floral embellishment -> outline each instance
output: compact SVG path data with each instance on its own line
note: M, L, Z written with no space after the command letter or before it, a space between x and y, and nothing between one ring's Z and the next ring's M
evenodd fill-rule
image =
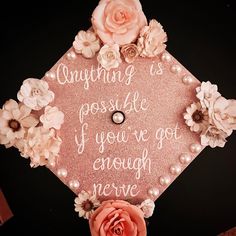
M10 147L14 145L17 140L23 138L28 128L36 126L39 122L39 120L33 115L29 113L31 113L31 109L23 104L19 104L15 101L11 99L5 103L2 110L0 112L0 132L1 136L0 139L0 143L5 145L6 147Z
M46 81L37 79L29 78L24 81L22 86L21 86L20 90L17 95L18 100L33 110L39 110L47 105L54 100L54 94L51 90L50 92L48 84Z
M140 236L146 236L146 225L143 217L144 217L142 210L136 206L132 205L126 201L118 200L109 200L103 202L99 208L94 212L89 220L90 230L92 236L115 236L119 235Z
M138 40L138 46L141 52L140 55L143 57L155 57L163 52L166 48L165 42L167 42L167 36L163 29L163 28L160 23L159 23L155 20L151 20L149 26L144 26L140 33L140 37Z
M89 219L96 208L99 207L100 203L96 198L96 196L91 194L90 192L87 192L83 190L79 193L77 198L75 198L75 211L79 213L79 217L82 217L86 219Z
M142 7L139 0L129 0L131 1L123 0L101 0L99 4L93 13L92 18L92 24L95 31L100 38L104 44L117 44L121 46L135 41L137 38L142 27L148 24L145 16L142 10Z
M201 144L205 146L209 146L208 145L213 148L217 147L224 147L226 142L226 139L228 136L225 132L219 129L218 129L214 126L210 125L207 129L207 130L202 133L201 136Z
M101 49L99 53L97 58L99 63L100 63L102 67L109 71L110 70L116 68L118 68L120 63L121 63L121 59L119 49L119 45L117 44L115 44L110 46L108 45L104 45Z
M81 54L86 58L93 58L95 55L100 49L100 42L95 33L89 30L87 32L85 31L79 31L79 32L75 38L75 41L73 42L73 46L75 50L76 53Z
M196 132L200 132L206 129L208 122L208 113L206 110L202 109L200 102L196 103L194 103L190 105L191 106L187 108L185 113L184 114L185 123L189 126L191 131Z
M147 200L143 201L139 207L143 212L144 213L144 217L147 218L151 217L153 214L155 207L155 203L150 199L145 199Z
M218 88L217 85L213 85L208 81L206 82L202 82L200 87L197 87L196 89L197 93L196 97L198 98L200 102L202 107L205 108L209 108L216 99L217 98L222 95L218 92Z
M44 114L40 116L40 120L42 123L44 128L47 129L54 128L58 130L62 127L61 126L64 122L64 113L62 112L56 107L46 106L45 109Z
M221 96L220 96L210 105L212 105L209 109L209 115L211 119L213 124L220 130L221 130L228 134L226 135L231 135L232 131L232 130L236 130L236 100L230 99L228 100Z
M191 131L200 133L201 145L208 146L208 145L213 148L217 147L224 147L227 137L232 134L233 130L236 130L236 100L231 99L227 100L226 98L222 97L218 90L217 85L212 84L208 81L209 82L202 82L200 87L196 87L196 96L200 102L191 104L191 106L187 108L184 114L185 123L189 126Z
M54 165L56 161L56 157L57 157L60 150L60 146L62 142L62 140L56 135L56 131L53 129L46 129L42 127L31 127L28 131L27 135L23 141L24 142L17 144L19 145L18 147L23 157L29 157L31 161L31 167L36 167L51 164L49 165Z
M128 45L124 45L121 49L121 52L124 57L126 62L128 63L132 63L136 60L139 55L139 50L136 44L126 44Z

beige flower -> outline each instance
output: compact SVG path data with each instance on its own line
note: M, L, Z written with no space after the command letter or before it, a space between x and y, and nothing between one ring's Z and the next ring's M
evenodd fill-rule
M189 126L191 131L196 132L200 132L206 129L208 125L208 115L207 110L203 109L202 108L200 103L198 102L199 103L194 103L187 107L186 112L184 115L185 123Z
M151 217L153 214L155 208L155 204L151 199L147 199L141 203L142 204L138 206L143 212L144 213L144 217L147 218Z
M79 197L75 198L75 211L79 213L79 217L82 217L86 219L89 219L92 213L94 212L95 208L99 207L100 206L100 202L96 199L96 196L91 194L90 192L87 192L83 190L78 194L78 196Z
M56 135L56 131L53 129L48 130L42 127L33 127L29 129L27 134L23 142L16 144L19 149L23 157L30 157L31 161L31 167L36 167L45 165L50 164L55 164L57 156L58 156L60 150L60 146L62 142L62 140Z
M15 101L11 99L5 103L3 107L4 108L0 110L0 143L6 145L4 146L9 147L13 146L17 139L19 139L23 138L28 128L36 126L39 122L37 118L34 116L30 114L32 110L23 104L19 104Z
M167 42L167 36L163 29L163 28L160 23L159 23L154 19L150 21L149 26L144 26L140 33L140 37L138 40L138 47L141 52L140 55L143 57L155 57L160 54L164 51L166 47L165 42Z
M45 114L41 115L40 120L42 123L44 128L47 129L54 128L58 130L62 127L61 126L64 122L64 113L62 112L56 107L47 106L45 109L44 113Z
M24 103L25 105L34 110L39 110L47 105L54 100L54 94L51 90L50 92L48 84L46 81L37 79L29 78L24 81L22 86L20 90L17 95L18 100Z
M202 133L200 137L201 137L201 145L205 146L209 146L208 145L213 148L217 147L224 147L224 146L227 141L226 138L229 136L223 131L218 129L214 126L210 125L205 132Z
M221 96L222 95L218 92L218 88L217 85L212 84L208 81L206 82L202 82L200 87L197 87L196 89L197 93L196 97L200 100L201 106L204 108L209 108L214 103L217 98Z
M98 55L97 59L99 63L100 63L102 67L109 71L110 70L114 68L118 68L120 63L121 63L121 59L119 49L119 45L117 44L113 44L115 45L104 45L101 49Z
M124 57L126 62L128 63L132 63L136 60L139 55L139 50L137 46L138 45L132 44L128 44L126 45L121 48L121 52Z
M95 55L100 49L100 42L95 33L89 30L87 32L85 31L80 31L75 38L75 41L73 42L73 46L75 50L76 53L81 54L86 58L93 58Z
M223 131L229 135L231 135L232 131L236 129L236 100L230 99L232 100L228 100L221 96L220 96L213 102L212 102L208 112L209 112L209 117L211 118L211 122L219 129Z

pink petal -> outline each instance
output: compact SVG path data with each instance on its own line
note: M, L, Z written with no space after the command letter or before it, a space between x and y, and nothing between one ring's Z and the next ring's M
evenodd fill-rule
M21 121L21 125L22 123L23 127L29 128L30 127L34 127L39 123L38 119L37 119L33 116L29 116L27 117L22 120Z

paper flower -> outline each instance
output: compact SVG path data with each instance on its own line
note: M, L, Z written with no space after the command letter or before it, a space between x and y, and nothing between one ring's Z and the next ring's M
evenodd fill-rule
M119 235L136 236L146 236L146 227L144 219L144 215L142 211L136 206L132 205L126 201L118 200L109 200L103 202L99 208L93 213L89 221L90 229L92 236L115 236Z
M111 0L113 1L107 0L101 0L99 4L93 13L92 18L92 24L95 31L100 38L104 44L110 44L108 45L114 44L123 45L128 44L136 40L142 27L148 24L145 16L142 10L142 7L139 0Z
M40 120L42 123L44 128L47 129L54 128L58 130L62 127L61 126L64 122L64 113L62 112L56 107L47 106L45 109L44 113L45 114L41 115Z
M24 81L22 86L21 86L20 90L17 95L18 100L24 103L25 105L34 110L39 110L47 105L54 100L54 94L51 90L50 92L48 84L46 81L37 79L29 78Z
M220 130L221 130L228 134L226 135L231 135L232 131L236 129L236 100L230 99L232 100L228 100L221 96L216 99L216 100L212 102L210 107L209 108L209 116L211 120L212 123Z
M164 51L166 47L165 42L167 42L167 36L163 29L163 28L160 23L159 23L155 20L151 20L149 26L144 26L140 33L140 37L138 40L138 46L140 51L141 51L140 55L143 57L154 57L160 54Z
M96 207L97 208L100 204L101 203L97 200L95 195L93 195L90 193L83 190L79 193L77 198L75 198L75 211L79 213L79 217L84 217L82 218L88 219L90 218Z
M136 60L139 55L139 50L137 46L138 45L132 44L127 44L122 47L121 52L124 57L126 62L128 63L132 63Z
M218 129L214 126L210 125L205 132L201 134L200 139L201 137L201 145L205 146L209 146L208 145L213 148L217 147L224 147L224 146L226 142L226 138L229 136L223 131Z
M86 58L93 58L95 55L100 49L100 42L95 33L89 30L87 32L85 31L80 31L75 38L75 41L73 42L73 46L75 50L75 52L81 54Z
M121 63L121 59L119 49L119 45L117 44L115 44L110 46L108 45L104 45L101 49L98 55L97 59L99 63L100 63L102 67L109 71L110 70L116 68L118 68L120 63Z
M143 201L139 207L143 212L144 213L144 217L147 218L151 217L153 214L155 207L155 203L150 199L145 199L147 200Z
M208 125L208 119L209 119L207 110L202 108L200 103L198 102L199 103L194 103L187 107L186 112L184 115L185 123L189 126L191 131L196 132L200 132L206 129Z
M218 93L218 89L217 85L213 85L208 81L206 82L202 82L200 87L198 87L196 88L197 94L196 96L199 100L201 104L202 108L209 108L216 99L220 96L221 96L219 92Z
M31 161L31 167L36 167L45 165L49 164L54 165L56 161L56 159L60 150L60 146L62 142L62 140L56 135L56 131L53 129L48 130L42 127L33 127L28 130L27 135L23 141L19 143L18 142L17 146L23 157L30 157Z
M0 110L0 143L6 145L4 146L9 147L13 146L17 139L20 139L24 137L27 128L36 126L39 122L37 118L34 116L30 114L32 110L23 104L19 104L15 101L11 99L5 103L2 110Z

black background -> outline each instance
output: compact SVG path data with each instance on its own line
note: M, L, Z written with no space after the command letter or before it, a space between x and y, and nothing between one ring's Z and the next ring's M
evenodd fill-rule
M41 78L54 64L72 44L74 37L79 30L90 28L90 16L98 1L68 1L54 5L30 3L24 6L14 4L1 8L0 79L0 105L10 98L15 98L23 80L29 77ZM148 231L150 236L163 235L215 235L236 225L236 137L235 132L230 138L224 149L218 148L214 149L206 148L199 156L163 194L156 203L156 209L153 216L149 221ZM168 50L201 81L208 81L218 84L220 92L227 98L236 98L236 68L235 53L236 43L235 30L236 12L232 2L228 1L215 1L211 2L189 1L184 2L176 1L152 1L142 0L142 5L148 19L156 18L161 23L168 34ZM7 198L15 216L0 229L0 235L33 234L53 235L63 233L70 235L90 235L87 221L80 219L74 211L73 203L75 195L68 189L49 171L45 168L31 169L27 160L22 159L17 150L12 148L7 150L1 145L0 150L0 186Z

